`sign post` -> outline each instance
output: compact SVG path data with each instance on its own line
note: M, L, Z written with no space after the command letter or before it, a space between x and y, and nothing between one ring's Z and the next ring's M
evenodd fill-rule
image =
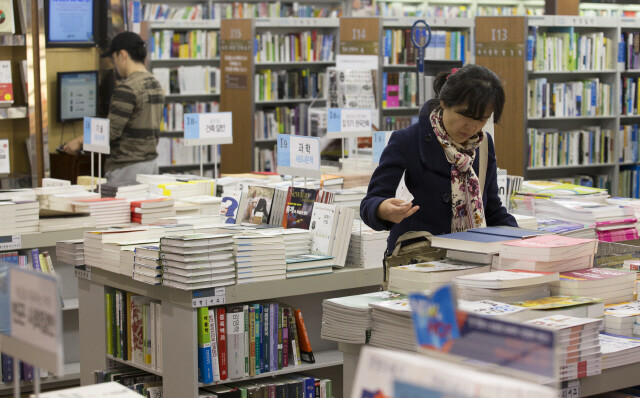
M57 277L7 265L0 268L0 313L3 318L0 322L0 351L14 357L14 396L20 397L19 366L19 359L34 366L34 391L38 398L40 389L39 367L45 369L56 375L61 375L63 371L63 359L61 305Z
M321 178L320 163L320 139L317 137L295 136L296 135L279 134L277 144L277 169L279 174L283 174L300 177L304 178L306 188L306 178ZM292 179L292 187L293 185L293 177Z
M83 149L87 150L91 152L91 177L92 185L94 182L94 153L96 152L100 154L110 154L110 123L109 119L100 118L84 117L83 144ZM100 182L101 170L101 155L98 158L98 191L101 195L101 186Z
M229 144L233 143L232 125L232 112L219 112L217 113L199 113L201 114L192 113L184 115L184 142L186 146L200 146L200 173L203 177L203 154L205 145L213 145L214 178L217 178L218 172L218 145L223 144Z

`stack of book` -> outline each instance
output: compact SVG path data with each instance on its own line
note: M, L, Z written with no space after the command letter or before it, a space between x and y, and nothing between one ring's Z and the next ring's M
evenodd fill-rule
M546 317L554 315L560 315L573 317L592 318L602 319L604 316L604 304L601 299L587 297L573 296L552 296L535 300L531 300L513 303L513 305L528 309L528 315L527 319L532 319Z
M580 318L558 315L531 320L526 323L554 331L557 346L560 354L559 371L559 380L563 381L576 379L601 374L601 360L602 356L599 337L599 332L603 324L602 319Z
M151 199L132 201L130 205L131 215L131 222L142 224L150 224L159 222L160 219L167 217L171 217L176 215L176 211L174 207L174 200L170 198L159 198L157 199Z
M81 200L73 202L76 212L80 212L89 213L95 220L98 228L129 223L131 218L131 212L129 203L126 199L106 198L95 199Z
M111 181L101 185L101 197L105 198L108 197L126 199L130 201L146 199L149 191L149 187L148 184L143 184L124 182Z
M389 284L388 289L399 293L406 294L412 291L433 290L438 287L451 282L454 277L470 274L487 273L492 269L489 265L462 264L458 262L454 262L450 261L434 261L426 263L421 263L389 268Z
M604 313L605 325L604 329L606 333L631 337L635 335L634 330L640 322L640 302L636 301L609 305L606 307Z
M587 239L579 239L561 236L547 235L526 239L502 243L500 252L498 266L493 269L518 269L548 272L562 272L588 268L592 266L597 247L597 240Z
M460 298L465 300L474 301L486 299L507 303L537 299L550 296L550 282L558 281L559 275L555 272L536 272L535 271L517 270L506 270L459 276L454 278L453 281L458 288L457 293Z
M220 212L221 202L221 198L212 196L204 195L189 197L185 198L181 198L176 202L176 206L183 204L188 204L193 206L197 209L194 215L218 215Z
M36 201L0 201L0 219L2 219L2 225L3 233L10 234L21 234L25 233L38 232L39 228L39 203Z
M48 214L49 211L55 214L59 212L68 213L74 213L72 202L76 200L97 198L101 196L94 192L89 192L84 186L78 185L66 185L64 186L51 186L36 188L34 191L40 204L40 207L44 214ZM16 197L10 197L11 200L23 200Z
M189 290L211 287L219 287L235 284L236 271L233 256L233 239L231 234L192 234L179 236L168 236L160 238L160 258L163 266L162 281L163 285Z
M139 246L134 249L133 279L138 280L149 284L160 285L162 282L162 267L160 261L160 250L158 245L149 245L145 246Z
M74 266L83 265L85 264L84 248L83 239L77 239L73 240L69 240L56 242L56 257L57 261Z
M171 182L171 183L158 184L158 189L161 194L175 199L181 198L192 197L201 195L201 187L198 186L198 184L192 184L184 182Z
M607 333L600 333L599 338L602 354L601 366L603 370L635 363L637 363L640 352L640 339L615 335Z
M237 263L237 284L271 280L282 279L286 278L286 256L285 251L286 249L283 232L279 231L259 232L255 231L233 236L235 258Z
M392 349L400 349L410 351L416 351L417 347L411 314L411 307L407 298L371 303L372 310L371 315L373 322L369 344L374 346Z
M636 239L638 238L637 219L635 216L626 215L622 217L614 217L610 219L597 219L596 222L595 230L599 240L607 242L617 242Z
M595 231L595 227L591 225L555 219L545 218L538 218L538 229L545 232L558 234L559 235L570 237L588 239L597 239L597 235Z
M605 304L612 304L634 300L634 286L637 273L634 271L626 271L604 268L591 268L568 272L561 272L559 280L551 283L551 290L553 295L564 295L593 297L602 299Z
M82 229L95 228L95 219L86 214L67 214L67 215L58 217L50 216L41 217L39 220L39 231L44 232L59 231L75 229Z
M310 231L312 242L310 251L314 254L326 255L334 257L336 267L344 267L346 262L347 254L351 238L351 234L353 223L355 216L355 210L350 208L322 203L315 203L311 219Z
M523 307L489 300L469 301L459 299L457 303L459 310L496 319L518 322L526 321L530 319L530 314L528 309Z
M346 267L371 268L378 268L382 266L382 261L386 248L386 244L389 233L388 231L375 231L360 221L355 221L352 229L351 236L346 262Z
M287 258L310 254L311 250L311 237L308 229L291 228L283 229L283 234L285 246L285 256Z
M312 254L303 254L291 257L287 257L286 262L286 277L289 278L318 275L332 273L335 262L335 259L331 256Z
M382 301L395 300L401 297L399 294L386 291L369 293L352 296L333 298L323 300L323 309L321 335L322 339L355 344L364 344L368 342L369 334L372 328L371 308L369 304Z
M158 237L146 237L138 240L118 239L112 242L102 244L102 252L101 256L104 263L103 268L114 272L129 276L133 274L135 258L135 249L139 246L154 244L158 243Z

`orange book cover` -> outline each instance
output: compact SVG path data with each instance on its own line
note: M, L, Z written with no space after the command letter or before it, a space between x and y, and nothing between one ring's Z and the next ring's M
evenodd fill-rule
M294 311L295 315L296 327L298 332L299 344L300 348L301 360L308 363L315 363L315 360L308 335L304 322L302 315L301 310L297 309Z

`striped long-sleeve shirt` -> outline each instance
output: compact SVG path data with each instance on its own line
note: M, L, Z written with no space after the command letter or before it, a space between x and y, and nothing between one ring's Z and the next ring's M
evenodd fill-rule
M162 117L164 101L164 92L159 83L151 73L145 72L134 72L115 88L112 97L108 117L110 121L110 139L111 143L110 156L105 166L106 172L140 162L152 160L157 157L158 132Z

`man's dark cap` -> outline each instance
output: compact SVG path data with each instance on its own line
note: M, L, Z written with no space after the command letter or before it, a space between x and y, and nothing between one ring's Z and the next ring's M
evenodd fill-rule
M144 47L146 44L139 35L133 32L125 31L117 35L112 39L110 47L106 52L101 55L101 57L110 57L113 53L117 51L136 48L140 47Z

